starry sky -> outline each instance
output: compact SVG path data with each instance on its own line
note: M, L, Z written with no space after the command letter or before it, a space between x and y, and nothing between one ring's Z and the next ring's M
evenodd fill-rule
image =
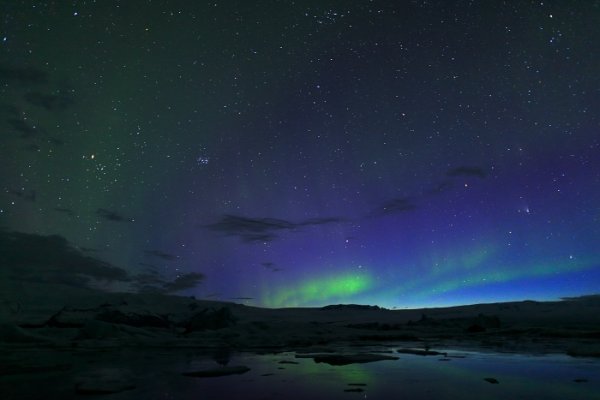
M541 300L597 293L600 282L600 1L197 1L4 1L0 3L0 247L12 278L95 286L113 290L161 291L267 307L318 306L335 303L359 303L402 308L530 299ZM44 259L53 260L52 268L40 267Z

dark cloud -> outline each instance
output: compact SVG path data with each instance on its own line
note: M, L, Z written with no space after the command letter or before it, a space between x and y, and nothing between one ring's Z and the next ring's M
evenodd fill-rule
M179 276L174 281L165 283L163 286L163 290L167 293L177 292L182 290L191 289L198 286L205 279L205 275L197 272L193 272Z
M20 137L26 139L34 137L41 133L41 130L34 126L29 125L26 121L16 118L10 118L6 120L11 127L15 130L21 133Z
M369 218L387 216L402 213L410 212L416 210L420 201L426 198L439 195L454 188L456 184L447 180L443 180L434 186L409 196L393 198L382 203L368 214L365 216ZM484 171L479 168L469 167L459 167L447 171L448 176L472 176L485 177Z
M132 276L132 287L139 292L168 293L172 293L196 287L205 279L204 274L196 272L189 273L178 276L175 280L170 281L166 279L154 269L155 267L149 264L139 263L152 269L145 272Z
M15 81L24 84L42 84L47 83L48 79L47 73L41 70L33 68L13 68L4 66L0 66L0 81Z
M150 291L162 293L171 293L196 287L206 278L203 274L195 272L182 275L171 281L165 279L156 272L150 271L132 276L125 270L83 253L84 248L78 248L72 245L63 237L56 235L47 236L0 230L0 272L3 277L14 280L21 281L48 283L58 283L71 286L93 288L100 282L121 282L129 284L134 289L141 291Z
M243 233L245 234L241 234L237 235L241 238L241 240L247 243L258 242L269 242L274 240L278 237L277 235L268 233L264 234L255 234Z
M223 215L219 221L211 224L203 226L212 231L224 233L225 235L237 236L246 242L267 242L276 239L281 232L295 230L303 227L337 223L345 221L339 218L333 217L309 219L298 223L280 219L270 218L254 218L232 215Z
M332 224L346 222L346 219L341 218L337 217L324 217L322 218L317 218L309 219L307 220L297 224L297 226L310 226L319 225Z
M0 268L6 271L9 278L16 280L64 284L81 287L92 287L95 282L100 281L110 282L121 281L126 282L130 279L126 271L101 260L87 256L73 246L63 237L56 235L47 236L15 232L0 231Z
M451 169L446 172L446 175L450 177L475 177L483 179L486 178L487 174L485 170L479 167L467 166L462 166L455 168Z
M282 271L282 269L278 267L272 262L263 262L261 265L265 268L273 272L277 272Z
M293 229L296 224L283 220L271 218L253 218L231 215L224 215L220 221L206 226L209 230L224 232L230 234L238 235L250 233L251 234L261 234L281 230Z
M454 182L444 180L429 189L424 189L419 193L415 193L410 196L394 198L384 202L368 214L366 216L367 218L372 217L378 217L413 211L417 209L420 201L426 198L439 195L452 189L456 186ZM460 166L447 171L446 175L450 177L470 177L485 178L486 174L485 170L479 167Z
M229 299L234 300L254 300L254 298L252 297L232 297Z
M34 190L27 191L23 190L9 190L8 193L21 198L28 201L35 202L36 200L36 191Z
M163 251L157 250L147 250L143 252L147 255L156 257L165 260L171 261L175 260L179 257L178 256L162 252Z
M407 212L415 210L417 207L410 198L406 197L398 198L391 199L383 203L371 212L370 216L375 217Z
M73 99L68 93L64 92L58 92L58 94L45 94L38 92L30 92L25 95L25 100L29 103L36 106L41 107L49 111L58 111L66 109L74 103Z
M109 210L101 208L96 209L96 214L100 217L109 221L118 222L134 222L134 219L126 217L114 211Z

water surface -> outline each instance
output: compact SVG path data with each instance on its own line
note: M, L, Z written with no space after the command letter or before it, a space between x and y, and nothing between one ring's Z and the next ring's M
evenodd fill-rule
M308 399L396 399L515 399L600 400L600 360L570 357L565 355L526 355L468 351L448 351L448 357L396 354L400 359L342 366L315 363L311 358L296 358L294 352L260 355L249 353L230 353L225 350L205 352L163 349L142 351L138 350L66 352L28 350L21 354L15 353L3 360L5 364L18 361L28 365L46 365L48 370L27 371L0 376L0 387L5 399L38 398L42 399L85 397L75 393L75 386L81 377L102 369L117 369L126 373L136 387L131 390L99 397L110 399ZM211 378L197 378L181 376L182 371L217 367L224 364L249 366L251 370L245 374ZM395 351L398 347L359 349L359 351ZM485 378L492 378L499 383L489 383Z

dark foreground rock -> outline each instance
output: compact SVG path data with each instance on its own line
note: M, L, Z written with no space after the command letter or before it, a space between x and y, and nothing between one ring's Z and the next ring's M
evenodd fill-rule
M246 372L250 371L250 368L243 366L231 366L229 367L224 367L220 368L190 371L182 373L182 375L192 377L215 377L246 373Z
M572 345L567 349L566 354L567 354L573 357L600 357L600 344L597 342L593 343L579 343Z
M48 338L41 337L16 325L12 323L0 321L0 343L52 343Z
M338 366L359 363L364 363L388 360L397 360L399 357L390 356L379 354L353 354L349 355L335 354L318 354L314 355L301 355L303 356L295 355L299 358L312 358L317 363L325 363L331 365Z
M447 356L447 353L434 351L430 350L420 349L416 349L402 348L404 349L399 349L398 348L397 353L405 354L409 354L425 356L434 355L441 355L445 357Z
M120 310L106 310L96 315L95 319L101 321L109 323L127 325L135 327L143 327L166 328L170 326L169 320L161 316L149 313L144 314L140 314L132 312L128 313L121 312Z

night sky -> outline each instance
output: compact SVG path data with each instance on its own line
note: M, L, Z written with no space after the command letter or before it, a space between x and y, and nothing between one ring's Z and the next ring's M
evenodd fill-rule
M6 264L33 252L37 256L11 269L11 278L95 286L112 290L160 291L269 307L359 303L401 308L530 299L541 300L599 292L600 282L600 2L596 1L111 1L4 1L0 2L0 222ZM52 268L40 267L46 257L54 263Z

